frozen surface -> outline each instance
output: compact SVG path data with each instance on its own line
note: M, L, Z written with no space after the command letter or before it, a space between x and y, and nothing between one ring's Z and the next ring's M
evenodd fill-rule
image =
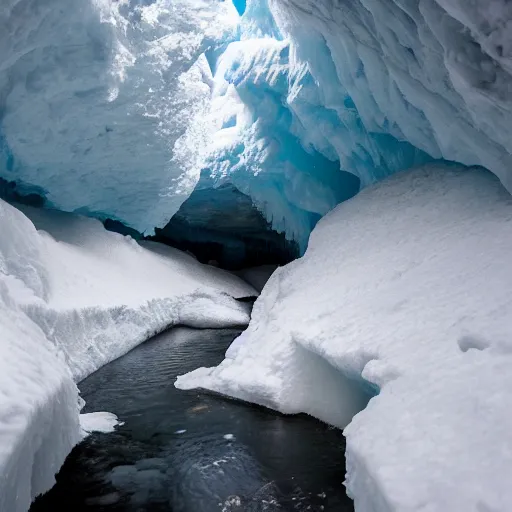
M249 0L240 25L240 40L231 43L220 57L213 77L211 123L217 129L203 165L210 171L213 187L229 181L250 197L276 230L297 241L303 251L317 219L356 191L360 185L345 173L358 177L364 187L396 172L439 158L489 168L512 191L512 144L507 134L512 130L512 110L509 24L512 20L512 10L505 0L475 1L468 7L459 0L386 0L376 0L333 3L327 0Z
M177 379L177 388L202 387L290 413L303 411L345 429L347 440L347 488L358 510L383 512L440 511L460 512L505 511L512 501L509 477L512 470L512 406L511 341L512 275L508 264L512 247L512 198L492 174L482 170L432 166L397 175L343 203L317 224L304 257L275 271L255 305L250 326L229 348L224 361L217 368L199 369Z
M123 423L118 421L118 418L115 414L107 412L96 412L94 413L90 413L80 414L80 425L83 435L86 436L93 432L98 432L109 433L114 431L117 425L122 425Z
M396 172L439 158L489 168L512 191L512 143L511 40L512 8L507 0L355 0L347 3L324 0L254 0L235 2L242 15L240 19L232 3L213 0L6 0L0 10L0 177L17 182L21 192L39 192L60 209L120 220L144 233L164 225L192 193L202 171L208 178L204 186L214 188L229 184L249 196L273 228L306 249L309 233L320 217L359 189Z
M0 176L10 181L17 181L29 191L35 188L60 210L76 210L121 220L142 232L164 225L192 191L199 177L201 152L208 142L210 129L205 120L210 100L211 73L207 55L235 36L238 16L232 3L213 0L3 0L0 9Z
M328 0L249 0L244 27L250 38L259 33L258 27L266 27L266 33L289 40L294 71L306 64L317 85L317 103L329 110L330 116L319 117L319 109L296 111L314 147L325 155L333 152L338 155L343 169L356 172L365 184L372 183L394 169L379 164L395 155L408 158L399 151L396 141L405 141L434 158L442 158L470 165L482 165L498 175L507 189L512 190L512 141L509 136L512 126L511 66L512 52L512 6L508 0L356 0L348 2L332 2ZM274 24L268 23L268 10L274 15Z
M210 178L210 186L214 188L229 182L249 197L275 230L286 234L287 238L298 242L303 251L306 247L308 235L318 219L339 203L355 194L359 189L359 179L352 174L340 170L340 165L334 152L322 154L307 140L300 120L295 111L308 100L318 102L310 108L312 124L326 112L316 95L317 89L306 67L294 71L291 65L289 43L268 38L249 39L231 43L219 59L212 86L211 125L217 129L207 149L204 166Z
M512 128L510 28L512 9L506 0L463 2L459 0L361 0L334 3L328 0L249 0L240 25L240 40L229 44L218 60L213 79L211 116L216 132L206 152L204 166L210 173L213 187L229 181L251 198L275 230L298 242L303 251L316 220L356 191L360 184L345 173L358 177L364 187L396 172L437 159L484 166L499 176L504 185L512 191L512 143L508 135Z
M79 419L80 400L74 383L111 360L123 354L155 333L178 323L195 327L217 327L246 325L249 320L248 305L236 301L234 297L254 296L258 292L231 273L199 264L194 258L172 249L152 242L141 247L133 239L106 231L99 221L69 214L26 208L39 230L21 211L0 200L0 429L0 511L25 512L35 496L49 489L54 482L54 477L70 450L81 438ZM112 426L114 418L106 412L99 415L82 417L82 427L88 430Z

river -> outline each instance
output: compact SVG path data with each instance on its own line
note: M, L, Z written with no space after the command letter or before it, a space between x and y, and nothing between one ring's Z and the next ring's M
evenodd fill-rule
M58 476L56 486L32 505L31 512L115 512L119 511L136 512L229 512L236 511L253 512L274 511L353 512L353 503L344 493L344 439L341 431L329 427L308 416L284 416L266 409L199 391L181 391L173 388L175 377L199 366L213 366L220 362L227 347L240 331L230 329L210 330L176 328L152 339L97 371L79 384L86 406L84 412L107 411L115 413L124 424L113 433L94 433L73 450Z

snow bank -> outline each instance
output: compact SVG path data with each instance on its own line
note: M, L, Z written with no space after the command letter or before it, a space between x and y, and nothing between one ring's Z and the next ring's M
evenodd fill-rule
M54 475L59 469L70 450L80 439L78 416L79 410L78 390L65 363L37 325L31 321L19 306L20 301L43 301L48 276L38 259L41 255L41 245L36 231L28 219L11 207L0 201L0 222L2 227L0 241L0 472L0 511L25 512L35 496L49 489L54 484Z
M200 369L178 378L177 388L203 387L290 413L303 411L345 429L347 440L347 489L359 511L507 511L512 500L509 476L512 469L511 413L512 363L512 276L508 259L512 249L512 199L491 172L434 166L396 175L342 204L320 221L313 233L305 257L275 271L255 305L249 328L233 344L218 368Z
M36 234L43 251L38 264L45 269L47 282L47 299L43 301L29 301L23 305L24 310L42 329L50 340L63 352L76 380L80 380L103 365L125 353L154 334L173 325L181 324L193 327L222 327L248 324L249 319L248 306L233 299L256 294L253 288L227 272L198 263L195 259L173 248L150 242L139 244L129 237L106 231L98 220L53 211L22 207L40 231Z
M74 215L25 208L40 231L22 212L0 200L0 418L0 511L25 512L35 496L49 489L54 482L54 476L72 447L81 439L78 390L73 380L77 381L111 360L123 354L155 333L178 323L196 327L217 327L245 325L249 322L248 304L239 303L234 297L254 296L257 292L250 286L228 272L199 264L195 259L176 250L153 243L138 245L133 239L106 231L99 221ZM103 416L105 425L113 418Z

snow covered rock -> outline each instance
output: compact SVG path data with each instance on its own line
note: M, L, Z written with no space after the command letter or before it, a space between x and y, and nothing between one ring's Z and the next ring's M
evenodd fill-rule
M235 297L255 296L257 291L230 273L200 264L193 258L171 248L154 243L140 245L130 238L106 231L99 221L69 214L25 208L38 228L20 211L0 199L0 386L0 511L23 512L28 509L33 498L53 486L54 478L69 451L82 437L79 419L80 400L75 383L101 366L126 352L155 333L176 324L198 327L217 327L245 325L249 322L249 305L237 301ZM98 427L98 419L103 420L103 427L112 426L113 417L106 414L83 418L86 431Z
M417 511L472 512L508 510L512 497L509 476L512 469L512 374L509 369L512 362L512 276L508 259L512 251L512 198L491 172L443 166L431 166L394 176L341 204L317 224L304 257L275 271L256 302L250 326L229 348L224 361L216 368L202 368L178 378L176 386L183 389L201 387L291 413L305 412L345 429L347 440L347 489L358 511L405 512Z
M235 37L238 16L232 3L215 0L3 0L0 9L0 176L30 191L34 189L43 194L57 208L121 220L142 232L164 225L193 190L200 173L200 156L209 139L210 129L205 120L210 98L211 72L206 55Z

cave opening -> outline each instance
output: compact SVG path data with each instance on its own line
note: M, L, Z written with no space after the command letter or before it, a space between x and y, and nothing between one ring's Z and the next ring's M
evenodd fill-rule
M250 197L242 193L230 183L217 188L196 189L164 227L156 227L153 235L145 235L116 219L100 214L94 215L102 221L105 229L138 240L146 240L158 242L192 254L199 262L216 266L233 271L260 266L282 266L300 256L300 248L295 240L288 240L283 233L276 232L258 209L254 206ZM31 207L52 209L52 205L42 190L0 178L0 197L13 205L19 204Z
M265 265L283 265L300 256L298 244L294 241L286 239L284 233L277 233L253 204L250 197L242 193L230 183L217 188L196 189L164 228L155 228L155 234L146 238L192 253L202 263L209 263L230 270L239 270L243 268Z

